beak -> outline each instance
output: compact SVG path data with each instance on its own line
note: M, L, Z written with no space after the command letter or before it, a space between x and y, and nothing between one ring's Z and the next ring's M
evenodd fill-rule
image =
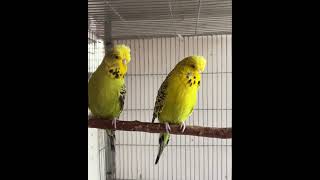
M126 59L123 59L123 64L126 65L127 61Z

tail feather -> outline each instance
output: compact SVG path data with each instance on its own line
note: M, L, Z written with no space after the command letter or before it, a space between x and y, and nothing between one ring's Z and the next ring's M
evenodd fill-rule
M156 159L155 164L157 164L159 160L160 156L159 153Z
M110 141L111 151L115 152L115 131L113 130L106 130L106 132L108 136Z
M163 151L168 144L169 142L170 134L168 133L162 133L160 134L159 143L159 149L155 163L156 164L157 164Z

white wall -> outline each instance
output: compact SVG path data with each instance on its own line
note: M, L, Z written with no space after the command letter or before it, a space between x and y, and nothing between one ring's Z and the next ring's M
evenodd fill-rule
M175 65L180 60L187 56L195 54L203 55L207 60L207 66L205 71L202 76L201 87L198 96L198 102L191 117L186 123L188 125L196 125L214 127L232 127L232 80L231 35L215 35L210 36L186 37L182 39L176 38L161 38L115 41L114 44L123 43L131 47L132 60L129 66L128 76L126 77L127 91L127 97L125 103L125 108L120 118L122 120L137 120L147 122L151 122L154 104L158 89L166 76ZM132 132L116 131L117 171L117 179L179 179L183 180L194 179L208 179L212 180L231 179L231 163L232 161L231 140L226 140L200 137L172 135L170 143L164 152L157 166L154 163L157 153L158 147L158 134L154 134L138 132Z
M97 129L88 128L88 180L98 180L99 178L99 168L98 164L99 160L98 151L98 136Z
M99 153L98 132L100 132L96 129L88 128L88 180L98 180L100 179L99 162ZM97 41L97 39L92 32L88 31L88 72L91 72L95 70L100 63L103 57L104 53L103 44L101 41ZM89 116L90 112L88 109L88 114Z

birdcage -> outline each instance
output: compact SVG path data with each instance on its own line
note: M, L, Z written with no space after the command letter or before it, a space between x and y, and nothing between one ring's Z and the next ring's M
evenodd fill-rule
M201 86L198 93L197 103L191 116L186 122L187 126L198 126L222 128L232 128L232 28L231 23L232 17L230 0L139 0L135 1L125 0L88 0L88 79L95 70L102 60L104 55L105 49L115 44L127 44L131 49L132 60L129 65L127 75L125 79L127 90L124 109L119 119L127 121L138 120L142 122L151 122L154 105L158 90L164 79L177 63L185 57L196 54L204 56L207 60L207 65L205 70L202 74ZM172 135L170 142L162 156L158 165L154 164L158 149L159 135L154 133L122 131L116 131L116 155L111 154L109 149L105 131L101 129L89 128L88 133L88 158L89 180L99 180L112 179L122 180L133 179L158 180L175 179L186 180L192 179L207 180L232 180L232 144L231 139L212 138L182 135ZM113 171L111 166L115 166Z

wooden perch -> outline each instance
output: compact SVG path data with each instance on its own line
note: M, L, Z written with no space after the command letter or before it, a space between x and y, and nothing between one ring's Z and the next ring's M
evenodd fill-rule
M232 137L232 128L216 128L210 127L192 126L188 126L187 124L185 131L182 133L180 129L179 125L170 125L171 130L170 134L184 135L188 135L206 137L225 139L233 138ZM131 121L122 121L120 120L116 122L117 130L128 131L136 131L153 133L157 133L166 132L165 130L165 126L164 124L147 122ZM92 128L105 129L114 129L113 124L112 126L112 121L110 120L91 118L88 122L88 127Z

